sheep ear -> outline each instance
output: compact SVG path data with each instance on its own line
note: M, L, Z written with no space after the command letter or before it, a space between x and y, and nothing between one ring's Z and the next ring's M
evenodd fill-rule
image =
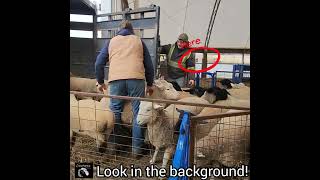
M182 110L181 110L178 108L176 108L176 111L180 113L184 111Z
M165 88L163 84L159 83L156 83L153 85L161 90L165 90L163 89Z
M163 108L165 107L159 104L155 104L154 103L153 108L158 111L161 110L165 109Z
M231 95L226 89L225 92L229 95Z

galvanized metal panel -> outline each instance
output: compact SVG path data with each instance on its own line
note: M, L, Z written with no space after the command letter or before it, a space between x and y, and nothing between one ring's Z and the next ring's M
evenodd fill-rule
M136 29L152 29L156 28L156 24L157 22L156 18L147 18L143 19L134 19L130 20L135 30ZM123 20L116 20L112 21L108 21L98 22L97 25L97 30L104 29L117 29L119 27L120 23Z
M142 40L145 44L148 50L150 55L154 62L155 63L154 59L155 59L156 52L154 48L156 45L156 40L153 38L142 38ZM110 38L102 38L104 39L98 38L96 42L96 48L97 46L96 53L97 55L103 47L104 47L108 40L109 42L110 40Z
M94 76L94 68L95 58L93 54L93 39L79 38L70 38L70 71L74 74L82 77L93 78Z
M113 13L109 13L97 15L98 17L102 17L112 15L122 15L124 13L129 14L133 14L142 12L146 13L147 12L156 12L154 11L158 8L155 6L151 6L149 7L144 7L129 11L128 12L124 11L117 12Z
M73 30L81 30L88 31L92 31L94 30L94 26L93 23L77 22L70 22L70 29Z
M70 9L69 13L70 11L70 14L74 14L89 15L93 15L93 12L91 11L89 11L85 9Z

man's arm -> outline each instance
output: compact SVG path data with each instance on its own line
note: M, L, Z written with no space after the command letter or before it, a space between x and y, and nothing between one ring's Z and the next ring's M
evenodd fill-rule
M169 45L164 45L159 47L159 53L162 54L168 54L171 47L171 44L167 44Z
M186 63L186 65L187 69L191 70L195 70L195 56L192 52L190 56L187 60ZM190 80L194 80L195 78L195 73L188 73L189 78Z
M104 74L104 69L106 65L107 61L109 61L109 57L108 50L109 42L107 42L105 47L102 48L99 54L96 59L95 66L95 71L96 79L99 84L103 84L104 82L104 78L105 72Z
M150 54L146 46L143 41L141 41L143 46L143 48L144 62L143 60L145 70L145 74L147 85L147 86L151 86L153 85L154 75L154 69Z

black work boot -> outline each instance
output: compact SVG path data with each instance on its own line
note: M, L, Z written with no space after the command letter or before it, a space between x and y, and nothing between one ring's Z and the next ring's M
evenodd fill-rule
M116 150L122 151L126 151L126 149L128 149L130 145L131 140L130 137L131 137L130 130L124 126L120 124L116 124L115 127L115 136Z

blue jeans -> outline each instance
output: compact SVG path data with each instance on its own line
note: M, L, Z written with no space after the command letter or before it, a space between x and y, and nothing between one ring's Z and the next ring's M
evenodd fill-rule
M144 97L145 93L145 81L143 80L133 79L129 79L127 80L119 80L113 81L109 83L110 91L110 95L126 96L135 97ZM135 153L139 153L141 152L139 148L143 145L144 141L143 129L138 124L136 119L138 114L140 104L140 100L132 100L131 102L132 104L133 116L132 141L132 147L133 145L132 152ZM123 107L125 100L119 99L111 98L110 103L110 108L113 112L115 114L115 118L116 124L121 124L121 112L123 111ZM115 126L116 129L119 126Z

